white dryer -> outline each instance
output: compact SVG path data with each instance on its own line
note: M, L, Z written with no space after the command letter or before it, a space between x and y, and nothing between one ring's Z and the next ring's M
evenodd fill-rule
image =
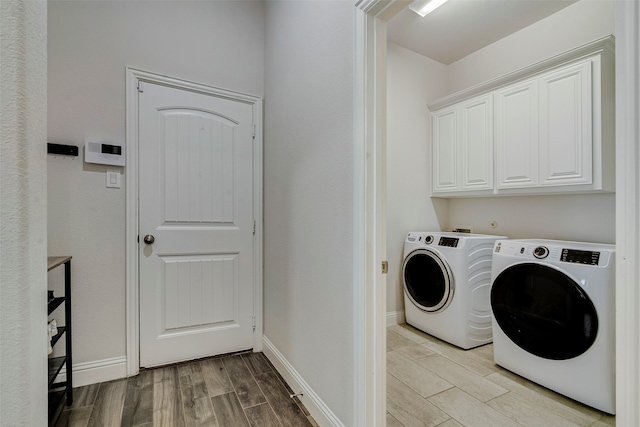
M611 245L547 240L505 240L495 242L493 258L491 304L494 317L494 359L497 364L537 383L593 407L611 414L615 412L615 246Z
M404 289L405 315L407 323L425 332L464 349L475 347L492 342L490 298L491 265L494 242L505 237L488 235L447 232L409 232L406 238L404 248L404 259L402 270Z

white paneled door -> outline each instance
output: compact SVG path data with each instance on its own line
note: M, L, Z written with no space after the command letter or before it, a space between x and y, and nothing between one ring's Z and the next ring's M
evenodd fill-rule
M140 366L146 367L252 348L254 323L254 293L253 136L253 106L249 103L157 84L145 83L139 94L139 190Z

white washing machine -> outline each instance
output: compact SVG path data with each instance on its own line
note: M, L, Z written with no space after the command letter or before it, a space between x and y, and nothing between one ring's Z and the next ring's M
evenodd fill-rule
M505 237L488 235L447 232L409 232L406 238L404 248L404 259L402 270L404 289L405 315L407 323L425 332L464 349L475 347L492 342L492 333L490 299L490 287L492 254L494 242Z
M615 246L611 245L547 240L505 240L495 242L492 273L491 304L493 313L494 359L497 364L537 383L583 403L611 414L615 412Z

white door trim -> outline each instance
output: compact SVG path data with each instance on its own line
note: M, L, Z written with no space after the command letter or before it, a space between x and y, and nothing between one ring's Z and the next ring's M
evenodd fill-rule
M355 425L362 427L382 427L386 425L386 276L381 271L381 262L386 259L386 49L386 22L411 2L404 0L359 0L356 4L355 45L354 168L354 246L353 250L354 276L354 325L356 336L354 353L355 379L354 399Z
M126 151L127 155L125 171L126 195L126 228L125 232L126 268L126 349L127 377L138 374L140 365L139 360L140 345L139 338L139 292L138 225L139 221L138 200L138 83L153 83L201 93L223 97L252 104L255 128L253 169L254 175L254 213L255 225L254 248L254 313L256 320L253 342L253 351L261 351L263 344L262 338L263 332L263 264L263 191L263 183L262 98L217 88L127 67L126 72Z
M640 281L640 225L638 221L640 214L640 128L636 119L640 114L640 40L639 36L640 20L640 4L636 1L616 1L616 20L615 25L616 47L616 249L616 386L616 424L626 426L640 426L640 409L637 404L640 399L640 316L638 310L640 306L640 290L637 285Z

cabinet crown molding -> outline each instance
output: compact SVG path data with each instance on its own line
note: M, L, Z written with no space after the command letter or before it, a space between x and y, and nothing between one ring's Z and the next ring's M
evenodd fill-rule
M611 34L567 51L512 72L457 92L437 100L427 105L430 111L437 110L475 96L483 94L534 76L543 72L551 70L556 67L564 65L595 55L607 55L614 56L615 48L615 37Z

